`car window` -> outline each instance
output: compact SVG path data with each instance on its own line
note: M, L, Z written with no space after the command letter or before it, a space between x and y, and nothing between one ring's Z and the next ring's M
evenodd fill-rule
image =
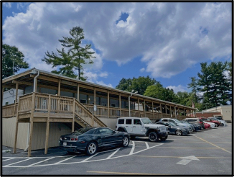
M113 130L106 128L100 128L99 130L101 134L108 134L109 135L113 133Z
M134 124L141 125L140 119L134 119Z
M124 119L119 119L118 122L118 124L124 124Z
M144 118L142 119L141 119L144 125L145 124L152 124L151 120L148 118Z
M126 119L126 124L132 124L132 119Z
M73 134L79 135L82 134L86 134L84 133L88 134L92 134L95 130L95 129L91 127L92 128L81 128L73 132Z
M166 119L164 119L161 121L168 122L168 120Z

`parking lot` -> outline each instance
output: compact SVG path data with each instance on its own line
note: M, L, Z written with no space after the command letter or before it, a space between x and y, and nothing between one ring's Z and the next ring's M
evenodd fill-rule
M117 147L103 149L91 157L80 153L72 154L68 154L64 151L58 148L49 148L47 155L44 155L44 150L32 151L32 157L27 157L27 152L18 149L16 154L11 153L12 148L2 147L2 174L5 175L105 175L188 175L232 175L232 124L229 123L227 127L219 127L215 129L202 130L191 134L187 136L182 136L170 135L166 141L162 142L149 142L147 138L137 138L131 141L127 148Z

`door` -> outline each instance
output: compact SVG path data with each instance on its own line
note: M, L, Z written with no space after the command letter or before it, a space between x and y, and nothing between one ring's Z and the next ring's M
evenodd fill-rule
M140 119L133 119L133 126L132 133L138 135L144 135L145 132L143 131L144 129L142 123Z
M133 133L133 119L126 119L125 127L128 133Z
M99 131L100 131L102 140L103 146L111 145L112 144L116 144L120 143L121 140L122 142L122 137L116 133L114 133L116 132L108 128L100 128Z

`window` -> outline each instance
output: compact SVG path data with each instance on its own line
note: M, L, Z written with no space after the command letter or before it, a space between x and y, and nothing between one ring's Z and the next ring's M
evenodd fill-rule
M132 119L126 119L126 124L132 124Z
M113 130L106 128L100 128L99 130L101 134L106 134L110 135L113 134Z
M124 119L119 119L118 122L118 124L124 124Z
M140 119L134 119L134 124L141 125Z
M168 120L166 119L164 119L161 121L168 122Z

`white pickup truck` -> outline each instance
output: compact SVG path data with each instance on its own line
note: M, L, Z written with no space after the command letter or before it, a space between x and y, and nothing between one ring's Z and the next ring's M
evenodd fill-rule
M168 135L168 131L165 125L153 124L149 118L129 117L122 117L117 119L116 130L119 131L123 131L129 133L129 134L131 138L135 138L135 136L148 136L150 141L155 141L160 140L164 141L167 139Z

